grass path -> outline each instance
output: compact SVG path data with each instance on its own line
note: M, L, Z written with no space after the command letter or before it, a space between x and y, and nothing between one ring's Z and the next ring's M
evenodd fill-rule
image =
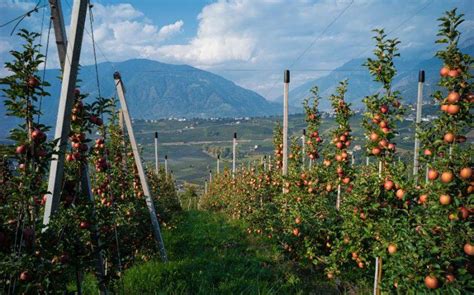
M244 226L234 221L229 221L223 216L219 214L201 211L186 211L175 216L173 228L164 230L164 239L170 262L164 265L157 259L137 265L126 271L123 278L123 289L117 290L119 294L245 294L338 294L333 287L308 287L307 283L301 282L289 269L288 264L282 263L275 248L270 242L260 238L251 237L246 234Z
M149 262L135 267L126 272L124 279L126 294L244 294L285 293L279 285L283 283L280 275L273 264L275 251L270 248L260 248L260 245L251 243L244 233L244 229L235 224L230 224L220 215L199 211L187 211L178 216L175 221L176 226L174 229L165 231L164 236L170 262L165 265L158 261Z

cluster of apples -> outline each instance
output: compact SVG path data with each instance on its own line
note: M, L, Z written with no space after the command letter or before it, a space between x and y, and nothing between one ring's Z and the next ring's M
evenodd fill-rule
M310 133L309 138L307 142L308 149L307 154L308 157L312 160L319 158L319 154L317 149L317 145L323 142L322 138L319 136L319 132L316 130L311 132ZM314 116L314 114L312 114L308 117Z
M282 143L278 145L274 152L276 165L276 169L281 169L283 164L283 145Z
M37 160L45 158L48 154L44 145L43 144L47 138L46 134L39 128L34 128L31 132L31 142L21 144L16 147L15 152L20 158L19 168L21 172L26 170L26 161L32 157L37 159Z
M375 131L370 133L369 138L371 142L376 144L378 144L371 149L371 153L376 156L381 155L385 150L385 153L390 152L395 152L396 148L395 143L391 143L385 136L392 131L390 127L390 123L388 121L387 115L389 112L389 107L386 105L382 105L379 110L380 112L375 114L372 118L372 122L374 125L379 127L379 132Z
M81 132L76 132L78 133L73 133L69 138L71 142L72 150L69 154L66 155L66 161L71 162L76 161L80 161L84 159L85 159L85 155L89 149L88 145L86 143L87 138L86 137L85 133Z

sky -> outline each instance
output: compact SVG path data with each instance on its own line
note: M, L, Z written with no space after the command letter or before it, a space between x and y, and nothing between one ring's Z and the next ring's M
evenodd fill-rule
M186 64L218 74L271 100L279 96L282 91L283 70L289 68L292 74L290 87L295 87L303 83L328 74L332 70L355 58L369 57L373 48L372 29L384 27L389 37L401 39L400 52L405 59L415 61L432 57L438 48L434 43L438 26L437 19L444 11L457 7L459 11L465 14L465 21L460 28L465 39L474 37L474 0L214 0L91 0L93 16L93 30L98 52L98 62L117 62L133 58L146 58L173 64ZM0 23L4 23L33 8L38 1L18 0L0 0ZM43 31L42 44L46 44L49 20L49 11L47 6L23 21L19 26L38 32ZM14 24L0 28L0 65L10 59L8 51L19 47L19 39L15 35L9 36ZM93 63L91 28L87 18L80 64L85 65ZM52 31L47 68L57 68L59 64ZM62 0L66 26L68 31L73 0ZM8 73L0 66L0 77ZM40 5L49 1L40 0Z

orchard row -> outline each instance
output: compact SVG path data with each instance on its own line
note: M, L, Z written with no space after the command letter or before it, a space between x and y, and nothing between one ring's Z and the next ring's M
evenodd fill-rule
M11 131L10 139L15 142L15 146L8 150L1 160L0 173L0 294L42 294L67 291L70 284L75 281L73 291L80 292L84 274L96 272L100 290L118 290L121 274L136 261L147 260L157 253L147 207L130 145L119 123L119 113L114 99L97 98L90 103L86 102L87 95L76 89L73 108L59 208L46 228L42 223L46 200L48 173L56 141L47 139L46 134L50 128L40 123L40 99L51 99L45 89L49 84L41 79L37 67L45 60L36 44L37 34L22 29L18 35L24 39L23 51L11 51L14 60L5 64L11 75L1 80L7 114L21 123ZM181 210L172 178L163 171L157 172L149 170L147 176L157 208L157 218L165 227L174 212ZM84 187L84 167L89 168L92 198Z
M374 57L367 59L365 65L375 81L380 83L382 90L363 99L366 109L363 122L366 140L365 154L373 159L369 165L352 165L349 157L352 138L349 119L352 114L349 103L344 98L348 85L347 81L341 82L335 93L330 98L338 126L332 132L332 138L326 139L319 136L320 114L317 109L320 98L316 87L311 90L312 97L304 102L308 134L304 150L295 138L289 152L289 174L282 177L282 130L278 125L274 134L275 156L271 164L239 170L233 175L229 170L215 176L207 194L203 196L201 207L224 212L231 217L245 220L249 224L248 233L265 236L279 246L283 255L304 275L309 273L311 277L322 275L342 288L350 289L375 284L375 288L387 293L416 294L432 291L444 294L466 294L474 291L474 213L473 144L466 141L467 133L472 132L472 109L474 102L472 74L473 58L458 49L459 34L458 27L464 20L455 10L447 12L440 20L439 43L446 46L435 55L443 61L438 84L439 90L432 96L441 109L434 121L416 126L422 148L419 152L422 168L417 175L408 177L406 172L411 166L395 160L396 148L397 121L403 119L404 110L399 92L392 89L392 80L396 73L393 61L398 55L397 48L400 42L396 39L388 39L383 30L376 30Z

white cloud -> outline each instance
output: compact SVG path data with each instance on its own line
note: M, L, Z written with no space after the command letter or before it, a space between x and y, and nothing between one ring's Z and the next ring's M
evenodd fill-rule
M36 3L27 1L13 0L4 0L0 2L0 8L9 9L14 9L29 10L33 9L36 5Z
M116 61L140 57L144 58L148 57L168 39L181 32L184 25L183 20L178 20L174 23L160 27L156 25L141 12L130 4L126 3L110 5L95 4L93 12L94 14L94 35L96 42L105 54L109 60ZM81 61L86 63L90 62L91 53L91 40L87 32L84 36L85 48L85 58Z
M427 0L417 1L407 1L400 5L400 1L390 0L385 1L365 0L355 1L347 11L319 38L321 32L352 2L348 0L292 0L290 5L288 1L280 0L221 0L204 7L198 17L198 29L195 37L183 44L171 44L150 50L150 56L169 62L184 63L211 70L224 76L240 85L246 86L268 97L277 96L281 91L279 82L283 70L292 64L292 87L328 73L320 69L333 69L354 58L361 58L370 54L374 44L372 38L374 28L386 28L386 32L394 31L388 37L400 37L402 55L408 52L420 54L418 58L425 58L432 53L436 36L437 26L436 20L448 6L466 4L465 0L456 0L454 4L440 3L431 3ZM313 46L297 61L297 57L313 42ZM251 71L235 71L234 69L247 70ZM307 71L313 69L318 71Z
M164 26L160 29L158 34L162 39L166 39L179 32L181 32L182 26L183 28L184 22L181 20L179 20L172 24Z
M12 43L11 45L8 41L4 40L0 40L0 54L2 54L6 53L12 49L13 48Z
M112 23L114 22L133 19L143 17L144 15L143 13L135 9L131 4L127 3L122 3L114 5L109 5L95 4L93 10L95 20Z

